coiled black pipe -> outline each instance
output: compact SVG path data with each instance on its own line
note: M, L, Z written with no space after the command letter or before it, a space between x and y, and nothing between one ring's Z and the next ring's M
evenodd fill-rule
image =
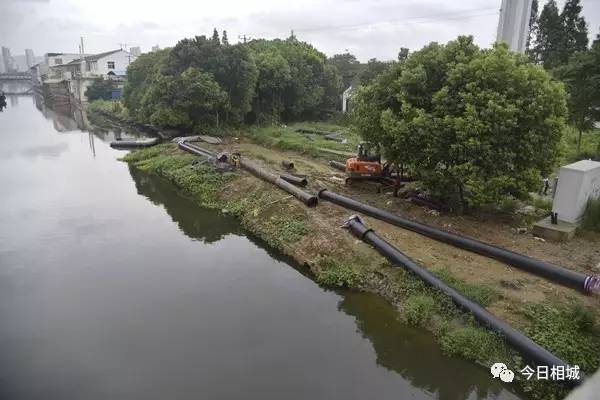
M457 306L473 314L476 320L487 327L502 334L508 342L526 358L537 365L546 366L550 369L554 365L567 367L567 363L535 342L519 331L493 315L479 304L465 297L459 292L416 263L407 256L364 225L358 216L354 215L349 218L344 225L353 235L375 248L392 263L403 267L416 275L428 284L438 289L451 298ZM579 381L569 381L576 385Z
M585 293L600 291L600 277L589 276L543 261L532 258L522 254L479 241L475 239L434 228L428 225L404 218L386 211L357 201L322 188L318 193L319 198L389 223L418 233L442 242L486 256L493 258L518 268L566 286L574 288Z

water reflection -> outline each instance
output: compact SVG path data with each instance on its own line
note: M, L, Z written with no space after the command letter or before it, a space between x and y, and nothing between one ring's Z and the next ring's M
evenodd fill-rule
M162 205L183 233L189 237L207 243L211 243L220 240L225 236L231 233L241 234L241 229L238 222L233 218L211 210L199 207L193 200L179 193L174 189L173 185L162 178L138 171L134 168L129 169L136 186L138 193L144 196L156 205Z

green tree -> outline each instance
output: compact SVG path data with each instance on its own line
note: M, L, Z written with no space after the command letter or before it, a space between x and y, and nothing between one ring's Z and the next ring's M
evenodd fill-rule
M547 173L555 162L566 113L565 94L561 84L555 82L543 69L528 62L526 57L509 52L505 45L496 45L492 50L481 50L473 44L473 37L460 37L445 45L433 43L410 55L406 61L395 66L358 92L354 104L355 127L366 139L380 143L388 160L404 164L419 178L431 194L450 204L458 204L463 211L469 206L498 202L507 197L523 198L535 187L541 173Z
M538 0L533 0L532 3L530 17L528 27L529 29L526 44L526 49L525 51L529 56L534 57L532 46L538 30Z
M218 126L220 113L227 108L227 95L213 78L211 74L203 72L193 67L190 67L178 76L158 74L151 88L144 96L142 100L142 108L145 117L153 124L158 126L185 129L190 129L200 132L208 126Z
M227 31L225 30L224 29L222 35L221 40L221 44L225 45L229 45L228 37L227 35Z
M177 76L190 67L212 74L217 83L228 93L229 106L223 119L228 123L238 125L242 123L246 114L250 111L258 74L257 68L249 48L242 44L224 46L219 41L208 39L204 36L197 36L192 39L183 39L172 49L163 69L165 74Z
M361 85L366 85L368 84L379 75L385 71L391 64L390 62L385 62L379 61L374 58L368 61L366 67L359 75L359 81Z
M546 69L550 69L560 65L564 52L564 33L563 24L555 0L550 0L543 8L538 21L538 26L535 44L533 51L536 61L542 64Z
M216 28L213 29L213 34L211 39L215 42L220 43L219 33L218 32Z
M107 100L111 100L113 91L118 89L117 83L114 80L101 78L95 80L86 90L85 94L88 100L92 101L100 99Z
M124 86L123 101L131 116L142 123L140 112L142 99L153 83L153 80L157 73L164 67L170 52L170 49L163 49L156 52L143 54L128 66L127 71L127 79Z
M570 122L578 129L577 155L580 155L582 135L585 131L592 129L594 122L600 120L600 42L596 40L589 51L581 51L573 55L568 64L558 68L554 71L555 75L566 84L569 95L568 103L569 107L569 116Z
M332 65L336 67L341 77L342 81L343 90L349 87L360 72L362 67L360 63L353 54L347 52L342 54L336 54L332 57L327 60L328 64Z
M588 36L587 25L583 16L581 16L581 12L582 8L580 4L580 0L567 0L561 14L561 19L564 31L564 35L562 47L561 59L562 63L567 63L569 59L574 53L587 50L588 42Z

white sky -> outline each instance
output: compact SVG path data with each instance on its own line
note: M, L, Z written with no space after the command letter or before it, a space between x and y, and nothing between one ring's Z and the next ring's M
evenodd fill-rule
M495 38L501 0L331 0L221 0L202 1L166 0L0 0L0 45L11 47L12 55L23 54L25 48L32 48L37 56L49 52L77 52L80 36L84 36L86 53L96 53L119 48L121 42L131 46L140 46L144 52L157 43L161 48L174 45L181 38L204 34L211 35L214 26L220 31L226 29L231 43L236 41L243 34L253 38L286 38L292 29L300 40L308 41L329 56L349 50L363 62L373 57L381 59L395 59L400 47L417 49L431 41L446 42L461 34L473 34L478 45L489 46ZM589 25L590 37L595 37L600 27L600 0L582 0L584 15ZM557 2L561 8L564 0Z

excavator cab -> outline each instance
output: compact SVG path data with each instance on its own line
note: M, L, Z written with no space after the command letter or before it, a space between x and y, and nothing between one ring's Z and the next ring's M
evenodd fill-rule
M357 156L351 158L346 161L346 184L351 184L353 180L377 180L383 176L383 170L381 162L381 156L378 145L367 142L362 142L358 145Z

